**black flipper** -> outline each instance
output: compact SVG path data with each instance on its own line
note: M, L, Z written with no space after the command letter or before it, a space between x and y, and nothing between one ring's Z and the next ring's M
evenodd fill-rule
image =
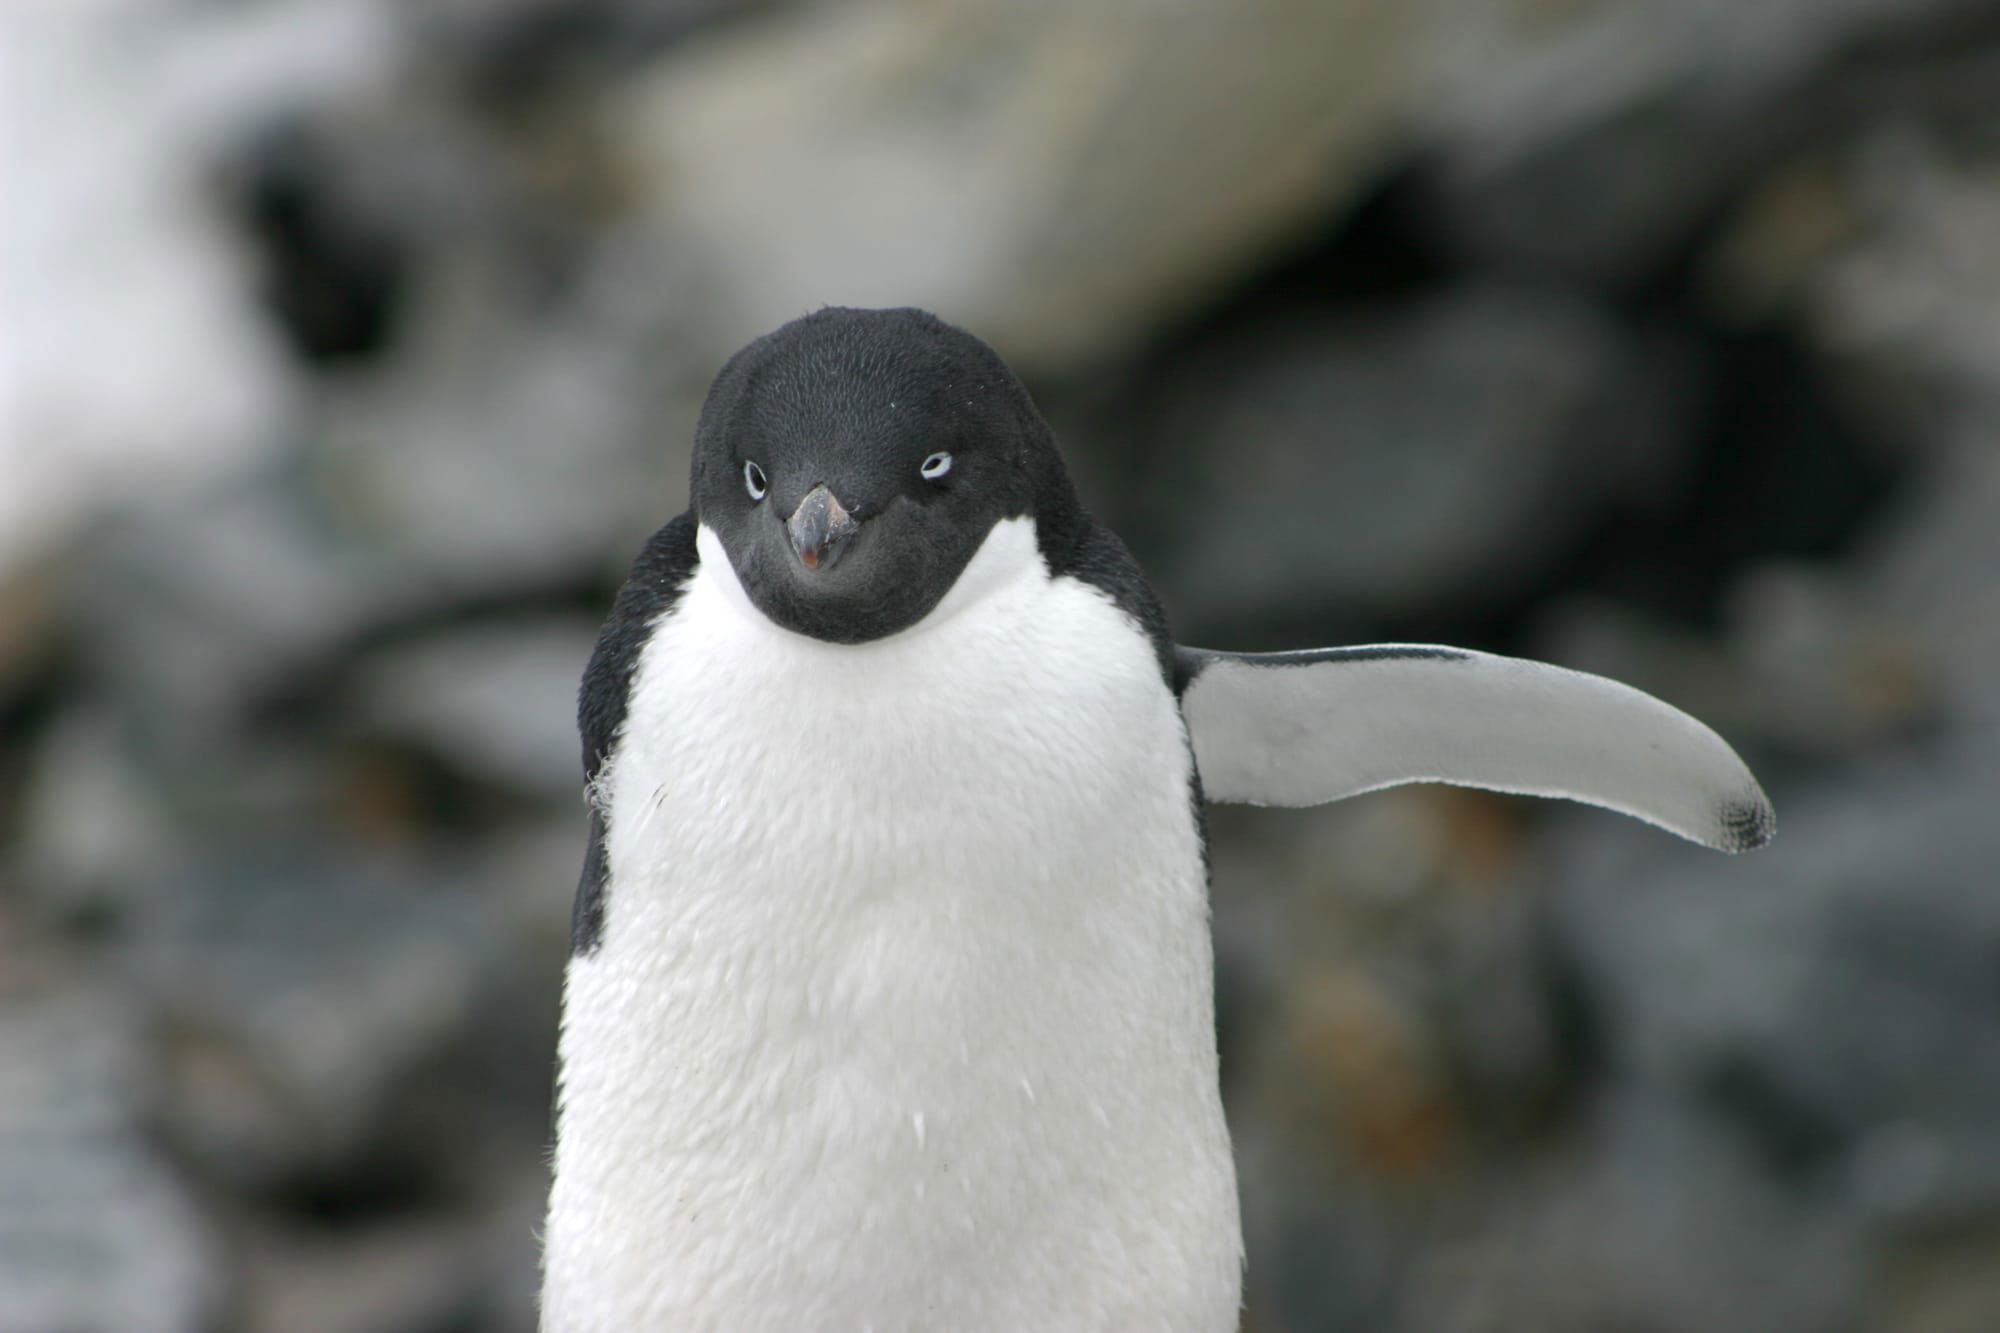
M695 518L690 511L671 520L650 538L634 563L599 636L580 687L578 713L586 791L591 807L589 842L572 914L572 952L589 955L600 945L604 926L606 879L606 821L595 786L614 749L627 714L631 681L641 652L660 619L677 604L684 586L698 565Z

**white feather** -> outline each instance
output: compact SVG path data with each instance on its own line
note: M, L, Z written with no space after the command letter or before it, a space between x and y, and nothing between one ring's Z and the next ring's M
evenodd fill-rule
M1211 800L1278 806L1311 806L1406 782L1437 782L1585 802L1625 813L1711 847L1737 852L1767 842L1775 825L1769 802L1746 766L1728 745L1701 722L1645 693L1601 677L1525 660L1422 645L1378 645L1322 653L1235 655L1182 649L1183 664L1196 670L1181 698L1205 792Z
M700 568L640 656L622 740L602 781L610 872L602 946L571 961L566 988L556 1174L545 1241L544 1328L554 1333L650 1330L1228 1330L1238 1318L1241 1254L1234 1175L1218 1091L1206 894L1182 722L1146 637L1097 589L1045 575L1029 521L1001 522L938 609L911 631L865 645L833 645L782 631L752 608L712 533L699 534Z

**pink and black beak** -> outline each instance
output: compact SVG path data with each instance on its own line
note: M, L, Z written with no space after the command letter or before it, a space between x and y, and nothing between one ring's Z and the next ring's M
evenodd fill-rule
M825 484L817 486L804 497L785 525L792 547L804 569L810 572L822 571L835 564L861 526L838 501Z

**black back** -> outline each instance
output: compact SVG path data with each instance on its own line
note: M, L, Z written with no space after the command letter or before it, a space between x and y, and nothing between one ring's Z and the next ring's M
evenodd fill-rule
M698 564L695 542L696 524L693 513L683 513L655 532L639 554L601 630L579 691L578 719L590 816L589 842L572 914L572 950L583 955L595 951L602 939L606 880L605 819L595 786L618 741L628 711L631 679L641 652L662 616L673 608Z

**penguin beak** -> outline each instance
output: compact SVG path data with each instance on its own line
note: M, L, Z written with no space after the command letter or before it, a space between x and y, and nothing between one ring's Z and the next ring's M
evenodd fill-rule
M821 484L806 495L785 525L792 547L806 571L818 571L833 566L860 525L832 494L826 485Z

